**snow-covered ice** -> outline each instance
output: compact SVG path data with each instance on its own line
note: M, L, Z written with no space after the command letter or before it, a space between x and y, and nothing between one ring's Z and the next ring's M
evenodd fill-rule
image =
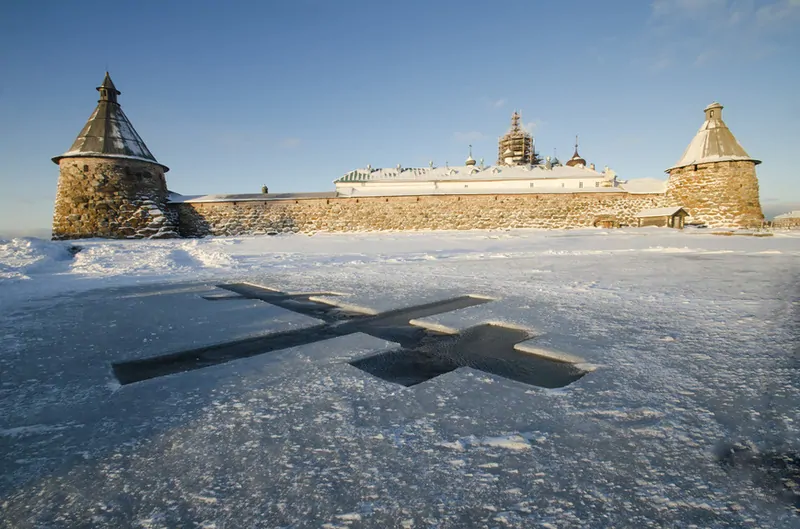
M798 361L800 237L787 233L761 238L651 228L638 230L486 231L218 238L162 241L0 241L0 527L142 526L147 527L770 527L800 527L784 482L757 466L724 467L718 460L719 447L740 441L763 453L800 453L800 365ZM464 367L408 388L370 376L347 362L395 349L397 345L360 333L122 386L117 383L110 364L255 336L314 326L318 320L255 300L210 298L230 295L216 284L244 281L288 292L310 292L343 305L377 313L467 294L492 298L488 303L420 319L420 324L453 332L491 321L530 330L535 336L517 349L558 352L563 360L591 366L586 376L561 389L543 389Z

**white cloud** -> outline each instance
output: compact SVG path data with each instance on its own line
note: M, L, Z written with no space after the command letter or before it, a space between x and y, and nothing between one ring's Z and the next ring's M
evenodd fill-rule
M657 18L662 17L679 17L694 18L706 15L715 11L725 10L728 0L654 0L651 5L652 15Z
M300 138L292 137L288 137L280 141L279 146L286 149L293 149L298 147L302 144L302 140Z
M759 7L755 13L755 18L758 25L768 28L773 28L777 26L787 26L791 25L794 29L794 24L800 16L800 0L785 0L772 3Z
M456 141L460 143L470 143L479 141L485 139L486 137L484 134L478 131L470 131L468 132L455 132L453 136Z
M781 49L785 50L792 45L785 37L795 30L800 21L800 0L768 0L757 3L752 0L653 0L651 4L651 16L643 35L642 49L645 55L637 61L639 66L654 74L690 67L701 68L718 61L735 60L740 63L759 60Z
M495 108L501 108L505 106L507 102L507 100L503 98L499 99L498 99L491 102L491 106Z
M727 29L731 31L739 31L752 25L754 18L757 24L763 28L786 27L792 25L794 17L800 17L800 0L775 0L764 2L757 9L752 0L654 0L651 4L651 20L657 23L677 23L689 21L700 22L705 30L713 32L722 29Z
M524 130L530 134L534 135L536 131L542 127L546 123L539 119L534 119L533 121L525 122L521 122L521 126Z

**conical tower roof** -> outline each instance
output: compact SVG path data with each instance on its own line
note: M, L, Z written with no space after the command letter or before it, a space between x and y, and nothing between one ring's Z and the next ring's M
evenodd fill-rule
M117 96L121 94L116 88L107 71L103 82L97 89L100 93L100 99L96 108L81 131L69 150L63 154L52 159L57 164L60 159L70 157L95 157L124 158L150 162L160 165L167 171L167 167L157 161L133 127L117 101Z
M751 161L757 164L761 162L750 157L734 136L722 119L722 112L723 106L716 101L704 109L706 119L698 132L687 148L679 161L667 171L695 164L729 161Z

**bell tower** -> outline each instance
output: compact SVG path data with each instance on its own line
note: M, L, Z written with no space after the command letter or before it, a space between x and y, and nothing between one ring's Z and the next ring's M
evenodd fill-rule
M511 126L508 132L498 140L498 165L515 165L538 164L539 161L536 155L532 136L524 130L520 123L521 117L520 113L515 111L512 115L511 122Z

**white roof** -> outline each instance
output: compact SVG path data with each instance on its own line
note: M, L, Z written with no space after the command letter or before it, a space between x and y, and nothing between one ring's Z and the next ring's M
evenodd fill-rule
M650 217L654 217L669 216L673 215L684 208L681 206L675 206L671 207L658 208L643 210L636 214L635 217L641 217L639 218Z
M793 211L778 215L773 218L775 219L783 219L796 218L800 218L800 210L796 210L794 211Z
M409 187L396 189L383 187L379 188L360 187L344 188L338 188L337 197L374 197L407 196L454 195L496 195L544 194L613 193L627 193L618 187L589 187L579 188L543 187L531 188L526 186L513 188L497 187L460 189L454 190L427 188L419 188Z
M620 186L621 188L630 193L634 194L643 193L641 194L650 193L664 193L666 190L666 180L662 180L653 178L642 178L640 179L632 179L627 181Z
M184 203L228 202L269 201L289 200L323 198L336 198L336 192L321 192L277 193L264 194L260 193L248 194L219 194L197 195L183 195L170 191L168 201L173 204Z
M713 103L705 109L706 119L678 162L668 170L696 164L726 161L748 161L761 162L751 158L739 143L722 119L722 106L718 103Z
M538 179L603 179L607 176L597 171L584 167L555 166L548 170L542 166L523 165L519 166L468 166L464 165L427 168L363 168L354 170L337 179L334 183L374 181L432 181L455 180L485 180Z

